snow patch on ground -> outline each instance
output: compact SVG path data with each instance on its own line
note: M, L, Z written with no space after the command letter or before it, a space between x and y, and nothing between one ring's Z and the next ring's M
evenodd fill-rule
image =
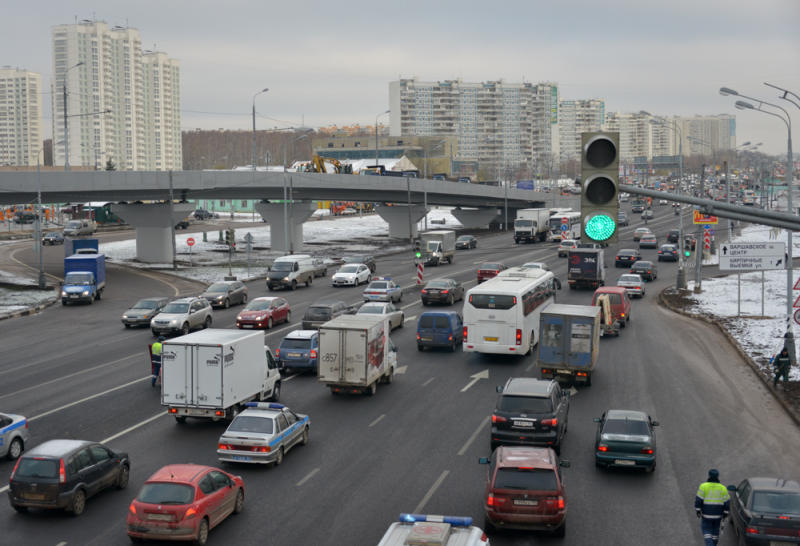
M57 294L53 289L43 290L21 289L23 290L0 287L0 318L4 318L20 311L46 303L57 298Z

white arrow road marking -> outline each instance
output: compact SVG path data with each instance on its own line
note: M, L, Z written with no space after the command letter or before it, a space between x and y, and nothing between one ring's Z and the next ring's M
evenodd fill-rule
M570 396L575 396L579 391L573 386L572 386L569 391L570 392Z
M489 379L489 370L487 369L477 373L470 376L472 380L465 387L461 389L461 392L465 392L479 380L482 379Z
M398 367L395 370L395 374L405 374L407 371L408 366L406 365Z

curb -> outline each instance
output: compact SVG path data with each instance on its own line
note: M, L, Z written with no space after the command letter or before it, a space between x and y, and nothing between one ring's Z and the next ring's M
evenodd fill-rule
M59 296L54 296L52 299L38 305L4 315L0 315L0 321L2 320L20 317L38 313L48 307L54 304L59 300Z
M664 297L664 292L672 288L665 288L658 294L658 304L671 311L689 318L699 320L715 326L719 330L748 365L762 383L784 409L790 418L794 421L797 426L800 426L800 413L786 401L779 391L774 388L769 378L765 378L762 371L749 355L742 348L736 339L729 333L725 327L716 320L702 315L694 314L672 306L668 303Z

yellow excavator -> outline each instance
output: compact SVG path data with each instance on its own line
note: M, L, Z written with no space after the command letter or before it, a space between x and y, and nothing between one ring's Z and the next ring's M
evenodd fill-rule
M352 166L349 164L343 164L336 159L323 157L318 155L314 155L311 161L301 164L298 168L298 172L308 172L334 174L352 174Z

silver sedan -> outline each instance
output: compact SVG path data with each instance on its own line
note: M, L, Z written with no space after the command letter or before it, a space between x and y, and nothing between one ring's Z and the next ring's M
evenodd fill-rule
M282 404L262 402L248 402L244 411L237 415L219 439L217 452L219 460L226 462L271 464L277 466L281 464L285 454L297 444L306 445L309 439L310 418L306 415L295 413Z
M618 279L617 286L625 288L630 295L635 295L639 297L644 297L646 292L645 287L645 283L640 274L624 274Z
M358 309L357 315L367 314L376 315L382 315L390 320L390 329L402 328L404 323L404 313L389 302L367 302Z
M20 415L0 413L0 457L4 456L12 460L19 458L29 440L28 426L26 417Z

